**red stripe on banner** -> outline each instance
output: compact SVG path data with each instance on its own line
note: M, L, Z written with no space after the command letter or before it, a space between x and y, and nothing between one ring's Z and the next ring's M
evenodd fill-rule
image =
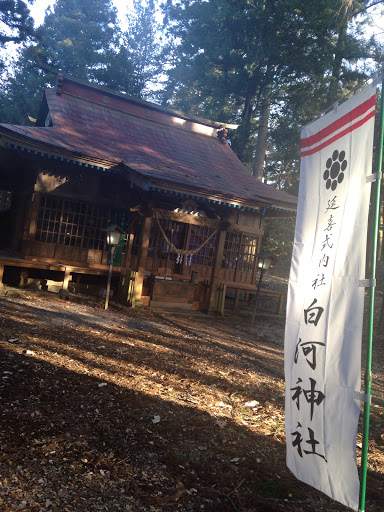
M354 120L364 114L368 110L374 106L376 101L376 93L374 93L372 97L367 100L359 105L354 109L315 134L309 137L301 139L301 146L302 148L313 145L319 142L326 137L330 135L335 131L343 127L345 124L353 122Z
M346 134L350 133L364 124L370 119L375 116L375 111L373 111L364 118L359 121L353 125L347 128L338 134L324 142L324 143L310 150L304 151L301 152L301 157L309 156L319 151L328 146L334 142L345 136Z

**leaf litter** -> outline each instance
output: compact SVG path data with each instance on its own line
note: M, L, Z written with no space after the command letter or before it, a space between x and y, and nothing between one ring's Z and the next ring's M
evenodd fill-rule
M2 310L0 321L1 378L0 477L0 510L6 512L25 510L29 512L174 511L342 511L346 508L295 479L285 466L283 351L284 320L258 316L250 333L247 316L226 314L222 319L199 315L160 313L114 305L106 312L99 301L83 298L64 303L49 293L18 292L0 299ZM384 402L383 349L378 348L374 362L374 383L366 511L381 512L384 475L382 414Z

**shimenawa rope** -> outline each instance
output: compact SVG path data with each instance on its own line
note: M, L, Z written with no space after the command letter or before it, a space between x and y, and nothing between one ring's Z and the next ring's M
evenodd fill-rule
M218 231L217 227L212 234L197 248L192 250L185 250L176 248L174 244L170 241L163 229L160 222L159 218L155 215L159 228L164 238L170 249L171 250L176 253L179 254L186 256L190 256L195 254L199 252L212 238Z

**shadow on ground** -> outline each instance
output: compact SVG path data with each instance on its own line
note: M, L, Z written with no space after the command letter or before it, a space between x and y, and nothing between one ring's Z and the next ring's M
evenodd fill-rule
M256 335L234 320L218 320L184 316L170 318L132 310L104 312L93 306L53 302L42 296L26 296L0 300L1 367L0 502L2 511L167 511L341 511L347 509L294 479L286 469L283 422L282 343L275 339L280 328L274 320L255 323ZM382 469L370 473L367 510L381 511ZM244 405L250 399L258 403L251 408Z

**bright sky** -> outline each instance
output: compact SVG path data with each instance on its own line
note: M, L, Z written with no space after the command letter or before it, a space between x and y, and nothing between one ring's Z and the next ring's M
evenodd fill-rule
M384 20L382 7L380 6L370 9L370 13L373 18L373 27L366 27L366 35L368 36L375 35L380 40L384 39ZM35 20L35 24L38 25L42 24L44 19L45 11L49 6L54 4L56 0L35 0L34 3L30 6L31 14ZM133 7L133 0L112 0L113 5L118 9L118 13L123 30L124 28L126 15ZM380 61L383 62L383 57Z
M54 4L56 0L35 0L35 2L30 6L30 10L33 17L37 26L41 24L44 19L45 11L49 6ZM112 2L119 12L119 18L123 19L128 11L128 10L132 8L132 0L112 0Z
M33 4L29 6L32 15L35 20L35 24L39 25L43 22L45 11L47 7L54 4L56 0L35 0ZM384 19L381 13L382 8L379 4L379 6L370 10L371 14L373 15L374 21L374 25L371 30L373 34L377 35L380 33L382 36L384 24ZM132 9L133 5L133 0L112 0L113 5L118 8L119 16L120 20L124 20L126 14Z
M39 26L43 23L46 9L54 4L56 0L36 0L31 4L27 1L31 14L35 21L35 26ZM118 9L118 14L123 30L125 27L126 14L133 9L133 0L112 0L113 5ZM0 58L4 59L6 65L10 65L12 61L17 58L17 50L19 46L13 43L9 43L5 45L5 47L0 49Z
M382 6L381 5L369 11L373 16L373 27L366 27L366 36L375 35L380 40L384 40L384 17L382 13ZM29 4L31 13L35 21L35 25L37 26L43 23L45 12L47 8L55 3L55 0L35 0L33 4ZM113 5L118 9L118 13L123 30L125 27L126 14L133 10L133 0L112 0ZM0 50L0 54L9 63L17 57L14 44L10 43L5 48Z

